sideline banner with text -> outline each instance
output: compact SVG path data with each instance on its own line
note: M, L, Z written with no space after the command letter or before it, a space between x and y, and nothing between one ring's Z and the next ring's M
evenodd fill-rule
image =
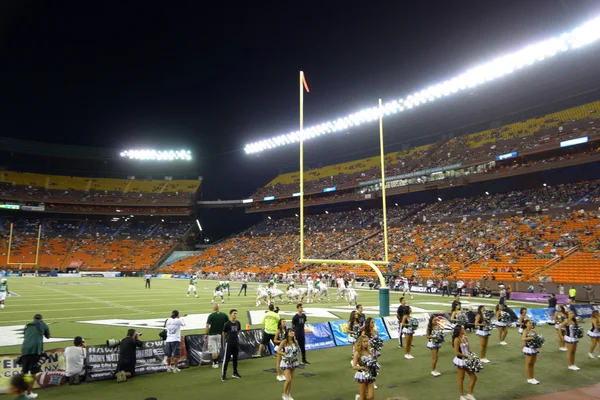
M430 314L426 313L413 313L413 317L418 319L419 325L413 336L425 336L428 322L429 322ZM393 339L398 339L398 330L399 322L396 317L389 316L383 318L384 323L388 330L389 336Z
M306 350L313 350L326 348L335 347L334 336L329 323L325 322L321 322L319 323L309 324L305 324L305 346Z
M119 350L119 346L110 347L104 346L89 346L87 354L88 365L93 367L86 378L87 382L112 379L117 367ZM166 371L167 367L164 349L164 343L161 339L156 341L147 341L143 342L144 346L137 349L136 354L137 360L135 370L135 375L140 375ZM188 368L187 353L185 343L182 337L181 348L181 356L178 362L178 368Z
M64 373L65 365L63 349L45 351L49 358L45 360L41 366L42 374L37 377L34 388L44 387L59 386L66 383L65 372ZM0 355L0 393L7 393L11 376L21 373L21 366L15 363L19 355L12 355Z

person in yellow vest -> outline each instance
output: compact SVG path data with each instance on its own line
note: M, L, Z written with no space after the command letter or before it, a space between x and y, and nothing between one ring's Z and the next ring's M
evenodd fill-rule
M569 290L569 299L571 299L573 303L575 302L576 292L577 292L574 286L570 286L572 287Z

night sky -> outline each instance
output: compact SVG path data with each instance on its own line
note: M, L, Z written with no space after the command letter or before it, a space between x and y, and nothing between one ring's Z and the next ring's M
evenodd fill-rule
M297 71L305 70L312 95L306 106L307 123L318 122L371 104L378 97L398 96L452 76L481 61L573 28L600 13L600 2L595 0L443 1L362 1L248 2L154 1L39 1L7 0L0 2L1 101L0 114L0 136L4 136L59 143L120 148L148 146L191 148L200 160L199 173L205 177L204 199L243 198L278 174L267 153L259 158L246 156L241 150L246 142L297 129L298 114Z

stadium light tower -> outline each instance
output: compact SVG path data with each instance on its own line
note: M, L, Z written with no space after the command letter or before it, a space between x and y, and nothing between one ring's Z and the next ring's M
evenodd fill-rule
M600 40L600 16L570 31L541 42L533 44L509 54L501 56L482 65L476 66L453 78L427 87L406 96L388 102L383 105L383 113L387 116L400 113L407 109L411 109L443 97L475 87L557 55L563 52L572 51ZM319 136L347 130L353 127L379 120L380 107L369 107L341 117L324 122L303 129L303 135L299 130L247 144L244 149L247 154L257 153L282 146L298 143L301 139L305 141Z

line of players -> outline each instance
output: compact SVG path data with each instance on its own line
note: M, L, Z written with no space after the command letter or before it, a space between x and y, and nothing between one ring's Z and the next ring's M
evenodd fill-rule
M278 298L281 303L285 303L284 296L290 304L299 302L306 303L314 303L315 297L319 303L325 300L330 304L329 290L328 286L318 278L314 280L310 277L306 280L306 287L299 287L297 288L294 281L290 281L285 291L277 288L277 283L272 279L269 281L266 288L262 284L258 286L256 300L256 306L260 306L263 301L267 305L274 304ZM358 296L356 291L353 286L353 282L340 277L336 281L337 286L336 301L344 300L351 305L357 305Z

